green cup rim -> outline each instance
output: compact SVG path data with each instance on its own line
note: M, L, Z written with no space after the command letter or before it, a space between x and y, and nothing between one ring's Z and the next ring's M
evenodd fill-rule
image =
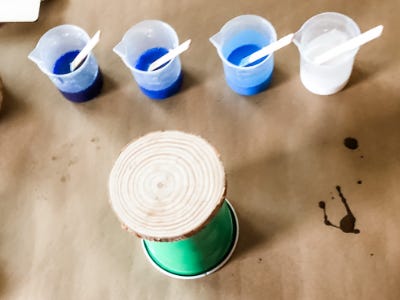
M234 221L233 224L234 238L231 243L230 250L226 255L222 261L218 263L218 265L207 271L194 275L180 275L166 270L156 263L153 259L149 253L144 240L141 240L142 247L146 257L151 264L160 272L170 277L180 279L195 279L207 276L215 272L221 268L225 265L232 255L236 247L239 237L239 225L238 218L236 212L230 202L225 198L227 204L232 217Z

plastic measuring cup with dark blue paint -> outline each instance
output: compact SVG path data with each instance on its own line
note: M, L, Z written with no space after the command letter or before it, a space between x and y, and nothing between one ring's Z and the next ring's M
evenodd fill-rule
M102 75L94 55L91 52L80 65L73 71L70 70L70 64L88 42L90 38L86 32L78 26L65 24L55 27L46 32L40 39L34 50L29 54L28 58L35 62L43 73L47 75L62 94L67 99L74 102L84 102L94 98L100 93L103 83Z
M216 47L218 54L222 61L227 84L235 92L242 95L254 95L268 88L271 83L274 65L273 53L246 66L239 66L242 59L270 44L277 40L276 31L269 21L259 16L253 15L242 15L232 19L225 24L218 33L210 38L211 43Z
M150 98L158 100L171 96L179 91L182 83L182 75L181 64L179 56L174 58L152 72L148 70L151 63L152 63L179 45L178 37L174 29L166 23L158 20L146 20L136 24L127 31L119 44L114 47L114 52L119 55L125 64L131 71L136 82L143 93Z

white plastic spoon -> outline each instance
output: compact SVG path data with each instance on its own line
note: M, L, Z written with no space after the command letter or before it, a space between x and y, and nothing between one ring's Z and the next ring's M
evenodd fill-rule
M325 52L318 56L314 59L314 63L318 64L322 64L333 59L334 58L346 52L354 49L369 42L370 41L379 37L382 33L383 29L383 25L379 25L341 44Z
M167 62L171 60L189 48L191 41L190 39L177 46L176 48L169 50L169 52L159 58L149 65L148 71L153 71L155 70Z
M293 33L287 35L275 42L270 44L267 46L259 50L244 58L240 61L239 66L242 67L246 66L282 48L286 46L291 43L294 37Z
M71 63L70 66L70 70L71 72L75 70L87 56L90 52L97 44L99 42L100 36L100 30L95 33L95 34L88 42L85 46L79 53Z

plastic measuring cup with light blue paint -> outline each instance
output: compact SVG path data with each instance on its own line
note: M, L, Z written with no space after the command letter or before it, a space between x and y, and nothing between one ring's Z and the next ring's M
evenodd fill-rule
M218 33L210 38L211 43L216 47L218 55L222 61L226 82L231 89L237 93L243 95L254 95L268 88L271 82L274 66L274 57L273 53L254 62L246 66L239 66L242 59L270 44L276 41L277 37L275 29L269 21L257 15L242 15L232 19L225 24Z

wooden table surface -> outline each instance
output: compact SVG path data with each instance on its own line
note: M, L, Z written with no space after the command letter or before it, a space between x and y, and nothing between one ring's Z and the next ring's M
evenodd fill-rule
M0 74L5 88L0 124L0 299L326 299L400 299L400 293L400 88L400 25L398 0L334 1L260 1L164 1L49 0L42 2L39 20L34 23L9 23L0 25ZM145 259L139 239L122 230L108 202L107 180L113 164L123 146L148 132L169 129L180 130L203 136L219 151L227 173L229 199L239 215L240 233L238 247L228 264L216 273L202 279L187 281L169 278L155 270ZM295 31L310 17L323 11L337 11L352 17L363 31L381 23L385 26L383 37L361 48L357 56L349 84L343 91L331 96L316 96L307 91L299 80L299 52L293 44L276 53L274 77L271 88L255 96L245 97L235 94L226 85L220 60L208 39L230 19L241 14L256 14L270 20L279 36ZM131 26L145 19L160 19L174 27L181 41L192 38L191 49L181 56L184 73L184 84L179 94L161 102L149 100L140 92L129 71L112 49ZM91 35L101 28L103 37L94 52L105 78L102 96L83 104L74 104L64 99L45 75L27 57L43 33L55 26L67 23L78 25ZM346 214L337 186L354 214L359 234L347 233L324 224L319 202L325 201L329 219L336 225ZM352 151L342 143L347 136L358 140L358 148Z

